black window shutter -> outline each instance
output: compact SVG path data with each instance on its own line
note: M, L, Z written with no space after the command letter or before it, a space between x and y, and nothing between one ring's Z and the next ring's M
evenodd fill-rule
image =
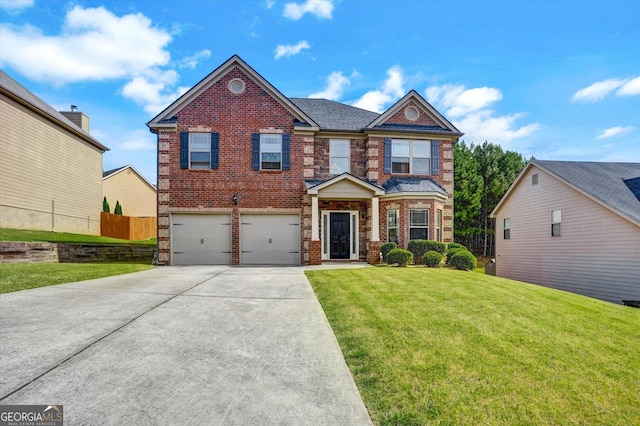
M390 138L385 138L384 143L384 173L389 174L391 174L392 164L391 166L391 162L392 142Z
M440 174L439 165L439 159L440 155L439 146L439 141L437 140L432 140L431 143L432 156L431 161L432 161L431 174L434 175L438 175Z
M218 169L219 159L219 133L211 133L211 169Z
M282 170L290 170L290 134L283 134L282 137Z
M260 134L255 132L252 136L252 170L260 170Z
M180 132L180 169L189 169L189 136L188 132Z

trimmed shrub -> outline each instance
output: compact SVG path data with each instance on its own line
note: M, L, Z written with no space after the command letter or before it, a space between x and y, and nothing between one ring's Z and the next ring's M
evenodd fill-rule
M425 251L435 251L443 255L445 254L447 246L445 243L433 240L427 240L427 250Z
M413 254L408 250L397 248L390 251L387 255L387 264L397 264L400 266L405 266L408 264L413 262Z
M380 249L384 261L387 261L387 256L390 251L397 248L397 244L394 242L387 242L383 244L382 244Z
M103 201L103 212L110 213L110 207L108 202L106 196L104 196Z
M451 259L456 253L464 251L468 251L466 248L462 247L454 247L456 248L451 248L447 251L446 256L446 264L450 264Z
M442 261L443 257L443 255L437 251L431 250L425 253L422 259L422 262L425 266L430 267L439 267Z
M467 250L463 251L458 251L451 257L450 264L458 269L468 271L472 271L476 269L477 265L477 260L475 256Z
M407 248L413 255L415 262L417 263L421 262L423 256L428 250L427 245L428 247L428 240L410 240Z
M114 211L114 214L118 215L122 215L122 208L118 200L117 201Z
M465 246L459 243L454 242L450 242L449 244L448 242L448 249L461 248L466 248Z

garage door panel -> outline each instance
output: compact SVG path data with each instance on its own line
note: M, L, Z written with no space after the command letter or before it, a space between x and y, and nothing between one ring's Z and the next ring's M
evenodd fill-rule
M300 263L300 220L298 215L242 215L241 220L241 264L269 264L296 265Z
M231 264L231 224L229 215L197 215L175 214L172 217L172 242L173 264L178 265L221 264Z

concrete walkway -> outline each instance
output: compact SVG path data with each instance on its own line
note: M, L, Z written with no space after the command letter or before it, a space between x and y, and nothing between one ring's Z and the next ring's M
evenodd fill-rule
M0 295L0 404L56 404L64 406L65 425L122 424L141 425L371 425L370 420L326 318L304 274L305 267L275 268L247 268L220 266L161 267L138 273L42 288Z

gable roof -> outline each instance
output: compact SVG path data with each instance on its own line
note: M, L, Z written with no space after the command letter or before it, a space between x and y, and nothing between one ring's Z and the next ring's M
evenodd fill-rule
M527 165L492 212L490 216L494 217L499 209L509 197L512 191L519 183L530 168L535 166L555 177L579 192L619 215L640 225L640 199L637 193L638 178L640 178L640 163L551 161L532 160Z
M435 131L439 133L447 133L459 137L464 134L460 131L423 98L419 93L412 89L402 98L371 122L367 127L381 129L390 128L394 130L408 130ZM419 105L424 109L428 111L430 116L440 127L431 126L386 124L385 121L396 113L406 105L406 104L412 101Z
M321 190L342 181L347 181L371 191L376 195L383 195L384 193L383 188L373 183L366 181L347 172L341 174L327 180L309 180L305 181L305 186L306 184L308 194L317 194Z
M139 176L139 178L155 191L157 191L156 186L151 183L140 173L131 165L126 165L128 166L124 166L106 171L103 172L103 181L108 178L113 176L127 169L132 170L135 174Z
M20 84L0 69L0 93L5 95L50 121L69 131L83 140L104 152L110 150L89 134L83 130L70 120Z
M155 117L147 123L152 130L161 127L167 123L175 123L174 117L177 113L221 78L234 68L237 67L277 101L283 105L297 120L312 127L318 127L318 125L306 114L265 79L237 55L234 55L226 61L167 107Z

